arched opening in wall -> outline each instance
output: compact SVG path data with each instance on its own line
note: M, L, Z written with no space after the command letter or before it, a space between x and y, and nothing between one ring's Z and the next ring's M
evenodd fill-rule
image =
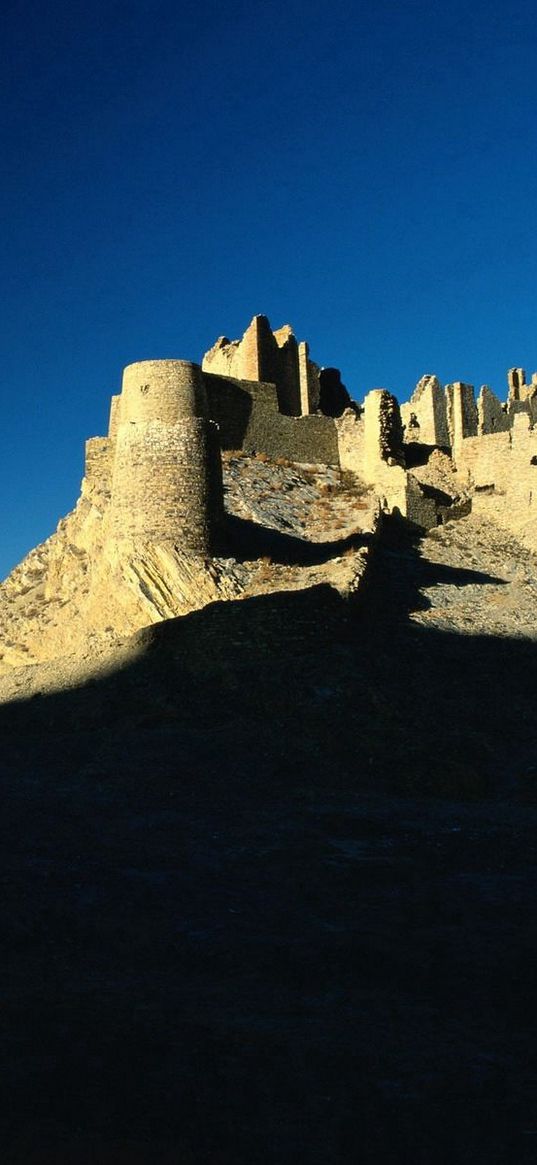
M532 457L530 461L530 465L532 465L537 466L537 455L536 455Z

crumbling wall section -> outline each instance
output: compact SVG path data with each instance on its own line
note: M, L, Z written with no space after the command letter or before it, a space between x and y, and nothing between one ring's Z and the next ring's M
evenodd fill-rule
M386 467L404 463L403 452L403 432L399 406L396 397L384 389L374 389L366 396L364 404L364 472L369 480L374 481L376 475Z
M377 389L367 395L364 402L363 471L365 480L378 491L383 509L400 514L421 527L435 526L437 521L435 504L421 487L417 479L404 468L404 462L402 441L403 434L401 418L398 403L395 397L385 390Z
M275 332L271 330L267 316L257 315L253 319L240 341L229 341L223 336L203 358L202 371L218 375L224 375L251 382L264 382L276 385L279 411L287 415L301 415L301 398L298 344L290 326L286 325Z
M342 470L347 470L360 477L364 477L365 441L365 422L363 416L359 416L355 411L347 409L335 422L338 441L339 459Z
M455 382L446 386L447 417L449 444L452 448L459 442L465 438L477 435L478 429L478 418L473 385L462 382Z
M524 532L531 547L537 549L537 431L531 428L529 415L524 411L514 416L512 429L508 432L487 434L476 438L468 438L461 442L456 452L457 469L468 475L469 484L478 491L474 504L482 498L481 505L488 504L489 514L515 533Z
M111 396L109 419L108 436L111 441L115 442L120 417L121 399L121 394Z
M507 376L508 388L508 399L515 401L520 401L526 399L529 386L526 383L526 371L522 368L515 367L508 370Z
M478 426L478 434L483 435L507 431L510 427L510 420L507 410L488 385L482 385L477 402Z
M250 382L273 383L276 388L279 413L291 416L309 415L322 408L321 397L320 369L310 358L308 346L305 342L298 343L290 324L272 331L268 318L262 315L256 315L240 340L231 341L221 336L203 358L202 367L204 372ZM340 384L340 396L344 393L344 401L339 412L351 401ZM332 411L328 411L328 415L337 415Z
M85 448L85 469L82 484L82 497L92 501L99 500L99 506L110 498L114 450L113 444L109 438L100 438L96 437L86 441Z
M424 444L446 447L450 444L447 417L446 397L439 380L436 376L428 374L421 378L418 382L409 402L401 407L401 415L407 431L405 435Z
M530 419L527 413L519 413L515 415L512 429L506 432L491 434L464 440L458 450L456 457L457 469L467 472L471 477L473 484L479 488L493 486L499 492L504 492L521 487L521 496L525 496L526 491L535 487L536 467L532 460L537 456L537 430L531 428Z
M298 416L302 415L300 383L299 352L297 340L289 327L274 334L278 345L277 387L279 411L285 415ZM278 337L283 333L282 342L278 344ZM265 380L270 378L264 376Z
M320 401L320 369L309 357L309 347L307 342L303 341L298 344L299 381L300 401L300 410L303 416L314 413L319 409Z

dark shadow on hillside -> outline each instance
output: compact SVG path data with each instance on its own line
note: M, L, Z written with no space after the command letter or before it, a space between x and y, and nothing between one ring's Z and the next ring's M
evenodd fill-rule
M240 518L233 515L226 515L226 526L224 535L227 552L239 561L250 561L269 556L274 563L292 566L308 566L319 565L344 553L350 549L356 549L369 543L372 536L361 532L338 540L323 542L314 542L275 530L250 520Z
M529 1034L534 992L535 808L520 801L535 779L537 658L533 643L431 632L405 618L419 603L417 589L431 572L404 528L389 526L365 597L355 606L326 587L213 606L139 635L140 655L120 671L77 690L0 707L5 842L4 917L4 1161L38 1165L150 1165L158 1163L365 1165L531 1162L535 1143L537 1078ZM448 575L460 586L477 580L471 571Z
M368 573L367 604L368 626L373 635L381 637L388 631L392 635L394 623L403 623L411 610L426 609L430 604L420 592L420 588L430 588L436 585L446 585L458 587L481 585L505 586L506 582L503 578L480 571L431 562L421 557L420 546L422 535L421 529L398 516L384 519L380 554L375 557Z

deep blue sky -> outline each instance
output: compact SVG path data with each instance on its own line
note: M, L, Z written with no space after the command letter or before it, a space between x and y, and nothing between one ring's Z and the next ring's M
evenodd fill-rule
M240 335L254 313L265 312L275 327L290 321L320 363L338 365L354 396L383 385L405 400L421 373L490 384L503 395L506 367L518 364L537 369L536 86L537 11L533 0L515 3L315 0L170 3L157 0L8 2L2 33L1 103L2 149L2 422L0 426L0 484L4 515L0 575L52 530L77 497L85 437L105 433L109 396L118 389L123 364L150 356L198 359L219 334Z

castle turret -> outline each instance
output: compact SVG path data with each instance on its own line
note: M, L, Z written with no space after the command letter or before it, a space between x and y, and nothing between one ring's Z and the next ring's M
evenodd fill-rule
M133 363L124 370L122 394L114 410L115 449L110 518L111 534L117 538L141 537L153 541L173 541L183 551L202 555L214 553L223 514L223 491L217 426L209 420L204 380L199 365L179 360L158 360Z

